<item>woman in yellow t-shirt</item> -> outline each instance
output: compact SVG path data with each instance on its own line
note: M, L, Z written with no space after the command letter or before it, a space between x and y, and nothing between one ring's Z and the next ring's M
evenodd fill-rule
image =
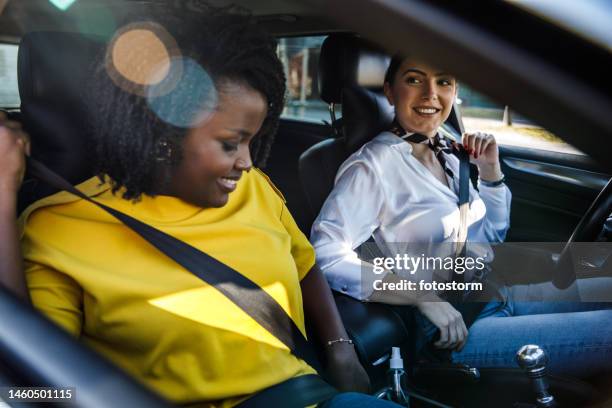
M285 92L283 68L275 53L275 42L243 16L219 16L169 25L172 33L156 23L131 24L119 30L109 44L105 60L96 73L89 112L95 112L94 133L97 176L77 186L81 191L98 201L134 217L204 251L251 279L278 302L304 334L306 315L325 349L329 378L339 390L367 391L368 380L344 329L327 284L315 263L314 251L293 220L280 193L257 167L265 162L277 127ZM298 376L315 373L314 369L300 359L225 296L159 252L131 230L93 204L63 191L34 203L19 217L23 231L21 241L29 296L34 306L57 324L131 373L134 377L176 403L205 403L211 406L233 406L254 393ZM2 247L2 283L28 298L20 271L14 199L24 170L23 156L29 148L26 136L4 120L0 126L0 195L1 239L9 244ZM324 403L325 407L393 405L361 394L343 393ZM136 43L139 49L136 58L123 51ZM155 76L144 75L149 68L146 63L155 64Z

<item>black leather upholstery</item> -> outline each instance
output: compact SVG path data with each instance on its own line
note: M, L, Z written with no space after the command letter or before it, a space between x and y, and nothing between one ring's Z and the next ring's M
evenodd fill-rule
M25 35L20 44L18 58L18 81L21 100L21 111L23 123L32 140L32 157L44 163L74 184L78 183L92 176L91 159L88 150L88 129L89 123L83 103L87 83L86 78L91 77L92 63L102 49L103 41L95 37L86 37L81 34L58 32L33 32ZM22 209L32 202L55 191L49 187L31 180L27 178L20 193L19 207Z
M336 173L341 163L345 161L348 156L388 126L393 118L393 111L383 95L372 92L358 86L352 86L343 90L342 95L343 100L342 107L343 120L341 128L343 133L340 138L324 140L309 149L301 155L299 163L300 178L305 191L311 214L313 214L313 221L333 187Z
M392 347L402 345L408 341L407 328L402 318L394 308L383 304L360 302L346 295L335 293L335 300L348 333L354 341L359 355L366 361L370 363L375 362L385 356Z
M362 39L350 34L332 34L323 42L319 62L319 82L321 98L328 103L342 103L341 135L331 135L336 140L325 140L313 146L301 155L299 163L300 179L313 215L310 224L318 214L324 201L331 191L338 168L351 153L376 134L392 119L392 109L381 93L384 76L389 57Z
M367 142L384 130L388 128L394 117L393 107L388 102L384 95L370 91L357 85L343 89L342 95L343 131L348 152L351 153L357 150Z
M342 103L342 89L355 85L382 90L382 79L380 67L388 63L389 58L370 44L354 35L346 34L332 34L322 43L319 62L319 81L320 93L322 100L328 103ZM383 74L386 67L383 67Z
M339 164L343 162L348 156L344 139L336 139L330 138L318 143L314 146L303 153L300 158L298 166L301 183L303 187L310 210L311 217L309 224L310 225L320 210L323 203L331 191Z
M364 88L371 85L374 90L380 91L388 58L360 39L346 34L334 34L327 38L322 47L319 65L319 76L322 99L329 103L342 103L342 121L340 137L330 138L315 145L302 154L299 163L300 177L312 214L317 215L323 203L333 187L335 176L340 165L349 155L386 126L392 120L392 110L383 95ZM363 303L342 294L334 293L336 303L347 331L355 343L356 350L361 360L372 379L384 379L384 372L388 367L383 358L389 354L391 347L409 344L410 336L402 318L391 307L380 304ZM377 360L380 364L373 365Z

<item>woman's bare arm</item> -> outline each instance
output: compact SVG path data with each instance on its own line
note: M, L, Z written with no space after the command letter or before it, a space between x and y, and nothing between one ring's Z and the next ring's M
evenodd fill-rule
M314 330L319 343L323 344L329 377L336 387L343 391L355 391L368 392L370 386L368 376L359 361L353 345L347 342L335 342L328 346L328 341L343 339L348 339L348 335L344 327L328 284L319 267L315 264L301 282L305 315L307 320Z

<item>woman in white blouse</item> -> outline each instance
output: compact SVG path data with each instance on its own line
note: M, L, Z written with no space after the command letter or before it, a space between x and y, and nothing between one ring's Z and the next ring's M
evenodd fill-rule
M468 332L461 314L451 304L432 292L424 296L416 291L377 291L368 277L377 276L385 283L400 283L403 279L396 273L375 274L375 265L360 260L355 249L372 237L383 254L393 258L393 245L400 243L437 244L459 242L460 212L458 206L459 178L459 159L447 152L439 136L439 128L449 116L457 93L457 84L454 77L411 58L393 58L385 77L384 93L395 109L395 120L389 130L381 133L348 158L339 168L334 188L313 225L311 239L315 247L318 261L332 288L360 300L416 306L423 331L430 341L439 332L435 347L453 350L452 360L479 366L515 366L515 353L521 346L530 342L543 346L551 356L552 368L578 375L598 369L612 370L612 359L601 359L599 353L612 353L612 312L607 304L592 304L569 302L519 302L533 286L502 288L503 300L488 302ZM479 171L478 192L470 185L469 210L467 214L467 242L484 244L490 251L489 242L502 242L509 227L511 195L500 169L497 143L492 135L480 133L462 135L462 144ZM538 300L571 300L576 291L559 291L550 283L538 284L538 292L547 293ZM596 350L580 348L586 341L600 345ZM473 277L466 273L466 281Z

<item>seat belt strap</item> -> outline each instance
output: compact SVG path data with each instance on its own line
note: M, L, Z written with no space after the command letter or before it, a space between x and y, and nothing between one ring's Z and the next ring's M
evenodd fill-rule
M468 152L462 147L458 147L455 152L459 160L459 198L458 203L460 215L460 221L456 246L456 257L465 257L467 252L467 230L468 232L467 218L469 211L469 198L470 168ZM485 302L474 302L466 301L466 293L458 291L453 294L451 303L462 315L465 325L469 328L474 322L484 307ZM458 283L465 283L465 273L460 274L453 272L453 280Z
M31 175L58 189L67 191L98 206L126 225L167 256L208 284L213 286L239 307L248 315L288 347L295 356L303 360L317 371L320 372L320 364L312 347L291 318L272 296L251 280L232 268L200 250L126 214L107 206L92 199L74 187L70 183L36 160L28 158L28 169Z
M456 154L459 160L459 199L458 203L460 220L457 237L456 256L464 256L466 252L467 230L468 232L467 218L469 211L469 190L470 176L469 157L467 152L463 147L458 147Z
M340 392L323 380L320 376L310 374L291 378L283 382L265 389L255 394L238 405L237 408L250 408L273 407L281 405L281 401L284 408L302 408L315 405L332 398Z

